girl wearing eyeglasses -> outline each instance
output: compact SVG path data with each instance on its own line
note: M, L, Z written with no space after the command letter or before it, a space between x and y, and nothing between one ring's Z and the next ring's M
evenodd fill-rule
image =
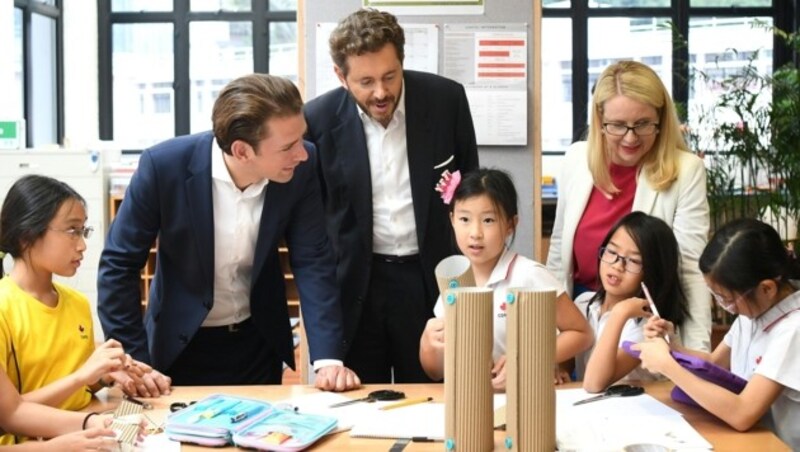
M85 200L65 183L41 175L28 175L15 182L5 197L0 215L0 253L12 256L14 264L9 274L0 269L0 365L25 400L71 410L80 410L89 404L93 392L116 381L127 386L131 393L138 376L149 369L144 364L132 362L117 341L111 339L95 349L91 310L87 298L73 289L53 281L53 274L68 277L75 275L81 263L91 229L85 225L87 218ZM18 440L12 435L3 435L0 444L12 444Z
M729 370L749 382L739 395L695 376L679 365L669 353L670 346L663 340L652 340L666 334L674 336L674 325L664 319L650 319L645 328L645 335L649 340L633 347L641 350L642 365L651 371L661 373L671 380L700 405L739 431L748 430L760 420L794 450L800 450L800 325L800 293L790 280L800 279L800 267L796 258L787 252L778 234L771 226L753 219L742 219L727 224L718 230L700 257L699 264L709 289L720 306L738 316L723 340L711 354L688 349L671 342L674 349L701 357Z
M559 196L546 266L563 282L574 299L582 292L599 290L597 270L597 250L609 229L621 218L632 211L640 211L664 220L673 230L679 246L681 267L680 284L687 297L690 316L680 330L684 344L707 351L710 347L711 315L710 300L697 265L697 259L706 243L709 227L709 209L706 196L706 172L702 160L689 151L682 134L678 117L669 93L656 72L644 64L633 61L619 61L608 66L599 77L594 88L586 141L576 142L566 152L562 165L563 171L557 180Z
M648 287L659 314L674 325L682 325L688 316L685 298L679 283L679 251L673 232L664 221L640 212L633 212L622 218L609 232L604 239L597 255L598 277L601 283L599 291L582 293L575 301L593 329L596 339L593 348L576 356L576 375L588 392L599 392L618 380L654 380L655 376L639 368L640 362L619 348L623 341L639 342L643 340L644 319L653 315L642 291L642 281Z

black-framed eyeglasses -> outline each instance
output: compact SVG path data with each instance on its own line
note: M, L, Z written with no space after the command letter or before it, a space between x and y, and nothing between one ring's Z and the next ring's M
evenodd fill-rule
M81 237L85 239L89 239L92 235L94 231L94 227L89 226L77 228L73 227L67 229L47 228L57 232L61 232L70 235L73 239L77 239Z
M622 261L624 271L635 274L641 273L643 269L643 262L639 259L620 255L619 253L606 247L601 247L598 254L601 261L608 264L612 265L619 261Z
M625 136L630 130L637 136L648 136L657 133L659 129L659 124L649 122L630 126L620 123L610 123L603 123L603 130L610 135L617 136Z

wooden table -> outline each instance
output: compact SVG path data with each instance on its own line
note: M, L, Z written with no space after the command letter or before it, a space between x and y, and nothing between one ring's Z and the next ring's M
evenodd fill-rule
M682 413L688 422L719 451L735 450L790 451L789 447L777 438L772 432L761 427L756 427L745 433L737 432L722 421L701 409L691 407L672 401L669 394L672 387L670 382L645 383L646 392L660 401ZM177 387L170 396L147 400L153 404L154 409L145 412L151 420L160 423L169 412L169 403L177 401L186 402L199 399L208 394L221 393L250 397L270 401L276 401L318 391L310 386L275 386ZM325 436L309 450L387 451L394 444L395 440L387 440L351 438L347 432ZM440 384L404 384L391 387L404 391L408 397L433 396L436 401L443 401L444 386ZM113 391L106 394L101 393L87 410L101 411L113 409L120 400L120 393ZM443 451L443 443L410 443L404 450L409 452L418 451ZM346 395L354 397L362 397L372 390L385 388L389 385L369 385ZM182 451L197 451L240 450L233 447L212 449L198 446L183 445ZM495 431L495 451L503 451L504 432ZM579 387L579 383L571 383L558 388L572 388Z

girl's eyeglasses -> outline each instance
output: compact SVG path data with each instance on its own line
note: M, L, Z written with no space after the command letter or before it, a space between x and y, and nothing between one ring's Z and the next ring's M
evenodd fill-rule
M620 254L606 247L601 247L599 250L599 256L600 260L607 264L612 265L621 260L622 262L624 271L636 274L641 273L643 269L643 265L641 260L634 258L620 255Z
M729 312L735 308L736 302L740 299L745 298L751 294L757 286L749 289L735 296L731 300L727 299L714 291L709 287L708 289L717 304L724 309Z
M47 228L57 232L61 232L70 235L73 239L77 239L81 237L85 239L89 239L94 231L94 228L90 226L78 228L73 227L71 228L65 229Z

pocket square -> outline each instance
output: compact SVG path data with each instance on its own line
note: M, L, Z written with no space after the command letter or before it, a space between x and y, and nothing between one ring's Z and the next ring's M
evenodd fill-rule
M450 155L450 157L446 160L434 166L433 169L439 169L444 167L448 165L454 159L454 155Z

